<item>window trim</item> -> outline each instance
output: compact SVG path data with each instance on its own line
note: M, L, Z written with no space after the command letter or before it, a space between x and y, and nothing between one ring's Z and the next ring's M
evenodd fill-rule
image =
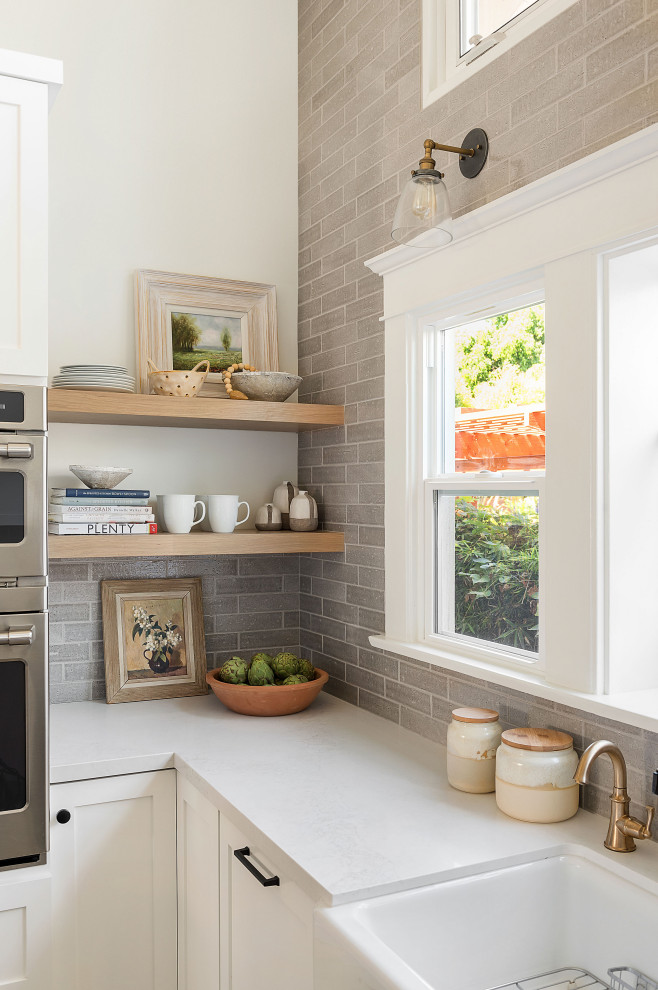
M555 17L575 4L578 0L542 0L538 7L532 7L518 15L504 30L505 38L474 58L460 55L459 0L422 0L421 48L422 52L422 108L427 107L496 59Z
M385 380L386 466L386 634L369 638L372 646L600 715L658 732L658 689L605 696L602 675L603 582L595 580L602 565L601 440L583 425L585 448L572 448L571 478L585 495L580 516L568 522L587 549L578 562L578 575L566 571L566 579L587 591L587 601L565 601L578 620L578 642L573 641L570 624L560 631L567 650L562 658L559 635L553 653L559 658L544 680L532 673L485 664L474 656L464 658L451 650L435 650L422 642L412 607L419 521L423 510L422 496L407 483L417 473L418 448L414 440L415 425L422 410L422 328L440 310L448 318L469 299L475 312L484 306L493 287L510 299L513 289L543 275L546 281L547 321L570 319L573 339L561 356L567 379L552 380L547 366L547 409L552 410L551 388L584 386L576 371L583 360L588 367L585 395L578 398L590 428L603 413L601 362L588 360L595 344L600 348L605 314L594 314L592 304L601 301L603 256L625 247L651 241L658 230L658 198L650 193L655 190L658 158L658 125L653 125L456 220L453 242L442 248L419 252L402 245L366 262L368 268L384 277L384 317L387 366L398 370ZM553 290L566 280L571 286L571 298L563 299ZM550 484L560 486L570 475L557 472ZM570 664L575 659L580 681L574 682ZM591 507L596 508L597 526L590 523ZM473 286L473 272L477 272L482 283ZM551 421L554 445L565 437L554 433ZM551 474L554 468L550 448L547 453Z

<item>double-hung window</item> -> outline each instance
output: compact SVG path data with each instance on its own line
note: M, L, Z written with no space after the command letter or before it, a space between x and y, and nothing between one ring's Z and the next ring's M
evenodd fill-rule
M424 444L425 588L425 639L428 644L504 663L541 666L540 513L545 464L545 355L543 302L540 295L530 304L495 309L492 315L468 319L463 316L425 327L425 440Z

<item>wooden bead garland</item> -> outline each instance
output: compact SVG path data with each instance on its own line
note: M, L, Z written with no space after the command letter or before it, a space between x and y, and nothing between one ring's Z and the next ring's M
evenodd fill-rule
M234 399L249 399L246 395L238 390L233 388L231 384L231 377L234 372L243 370L255 372L257 369L250 365L243 363L230 365L223 373L225 389L229 398Z

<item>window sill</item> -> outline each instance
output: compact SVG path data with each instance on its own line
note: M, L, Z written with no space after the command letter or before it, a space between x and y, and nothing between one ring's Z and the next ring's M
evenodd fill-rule
M540 677L527 671L496 668L479 661L437 650L418 643L408 643L383 636L370 636L371 646L399 655L422 661L441 668L470 676L574 708L595 715L654 732L658 732L658 689L638 691L611 695L588 694L549 684Z

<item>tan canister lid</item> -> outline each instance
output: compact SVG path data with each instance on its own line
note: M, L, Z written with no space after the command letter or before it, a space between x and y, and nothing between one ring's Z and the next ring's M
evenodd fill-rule
M462 707L452 711L452 716L456 721L471 723L488 723L498 721L499 717L499 713L494 710L482 708L466 707Z
M567 750L573 748L573 739L569 734L556 730L537 728L517 728L504 731L501 736L502 742L511 747L526 750L544 752Z

